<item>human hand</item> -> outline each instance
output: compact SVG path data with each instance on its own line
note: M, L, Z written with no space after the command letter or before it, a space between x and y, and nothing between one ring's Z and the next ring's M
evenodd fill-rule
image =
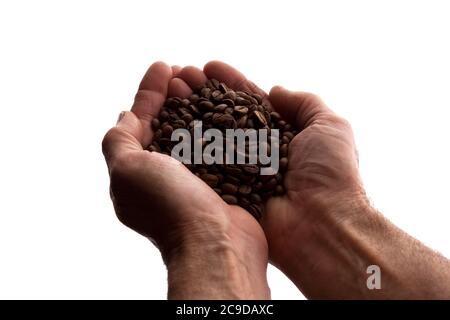
M206 81L206 76L201 70L191 67L181 69L177 67L171 68L160 62L152 65L142 80L131 111L122 113L117 125L107 132L103 141L103 150L110 174L110 191L116 213L121 222L153 241L160 250L169 270L169 298L246 298L261 299L270 297L266 279L266 270L268 257L266 240L261 228L255 219L238 206L229 206L208 186L193 174L179 162L169 156L144 150L152 142L151 120L156 117L167 95L185 97L190 95L193 87Z
M261 222L269 245L269 254L271 262L283 271L303 292L307 298L394 299L424 299L449 297L450 261L428 248L393 225L369 205L358 172L358 158L351 127L348 122L334 114L320 99L312 94L288 91L280 87L274 87L268 95L243 76L239 71L221 62L211 62L205 66L204 72L208 77L217 79L235 90L249 90L261 95L265 103L271 106L300 130L289 145L289 164L284 178L285 196L270 198L266 204L266 212ZM369 289L367 266L377 266L382 274L382 284L378 290Z
M283 271L301 288L305 295L312 297L323 297L324 292L331 296L335 293L329 288L321 292L321 282L329 281L330 273L324 272L313 273L310 269L333 268L336 263L332 258L328 260L314 253L316 241L336 241L339 236L335 231L338 224L351 220L353 213L369 210L358 172L358 158L351 128L348 122L334 114L319 98L309 93L291 92L279 87L274 87L268 95L238 71L230 66L218 62L205 68L209 77L215 78L236 90L247 90L255 92L264 97L264 101L299 129L300 133L296 135L289 145L289 164L284 176L284 185L287 193L283 196L270 198L266 204L265 213L261 221L269 246L269 255L271 262ZM328 240L322 237L322 233L330 236Z

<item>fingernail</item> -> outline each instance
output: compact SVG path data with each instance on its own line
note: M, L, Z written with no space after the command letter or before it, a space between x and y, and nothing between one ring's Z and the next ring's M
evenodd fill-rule
M125 111L123 111L119 114L116 124L117 124L121 121L125 114Z

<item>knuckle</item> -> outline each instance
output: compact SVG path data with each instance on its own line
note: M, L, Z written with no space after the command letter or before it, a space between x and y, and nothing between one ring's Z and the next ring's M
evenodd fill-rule
M308 103L310 105L318 105L323 103L322 99L317 94L309 92L304 92L303 95L304 102Z

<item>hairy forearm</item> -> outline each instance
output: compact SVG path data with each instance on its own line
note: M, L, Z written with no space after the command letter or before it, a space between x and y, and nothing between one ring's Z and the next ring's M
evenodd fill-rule
M198 245L191 245L175 251L167 262L168 274L168 299L269 299L270 297L265 273L263 274L257 271L253 272L238 255L230 244L226 241L209 243Z
M323 220L315 220L314 227L304 231L303 244L299 248L293 260L286 265L285 272L309 298L390 299L423 299L450 298L450 261L428 248L396 227L372 208L364 201L353 201L345 205L334 205L332 210L328 210ZM380 270L380 289L368 289L367 280L372 275L367 273L367 268L372 265L378 266Z

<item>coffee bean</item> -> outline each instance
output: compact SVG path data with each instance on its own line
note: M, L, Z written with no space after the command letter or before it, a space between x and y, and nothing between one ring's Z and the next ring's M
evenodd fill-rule
M259 195L256 193L251 193L249 197L249 200L253 203L261 203L262 199L261 199L260 195Z
M263 184L263 188L267 191L272 190L277 186L277 182L276 178L273 178L271 179L265 183Z
M156 130L160 128L160 123L159 119L155 118L153 118L151 122L151 123L153 130Z
M165 122L163 121L167 121L169 117L169 113L166 111L162 111L159 116L160 121Z
M230 114L233 114L234 111L232 107L227 107L224 111L224 113L228 114L232 115Z
M232 205L236 205L238 203L238 199L235 196L226 194L221 196L224 201L228 204Z
M238 189L239 194L246 196L250 194L252 191L252 187L248 185L241 185Z
M233 101L235 100L237 96L235 92L231 90L227 92L223 95L223 99L229 99Z
M225 183L221 185L221 190L222 188L223 193L228 194L235 195L237 192L238 191L238 187L236 185L229 183Z
M284 136L282 136L281 141L282 144L287 144L291 141L290 140L288 137Z
M261 219L263 213L262 206L257 204L250 204L252 205L248 206L247 211L254 217L258 220Z
M213 190L219 195L223 194L222 193L222 190L219 188L214 188Z
M241 166L241 168L246 172L250 174L258 174L260 169L259 170L259 166L250 164L246 164Z
M214 107L214 109L215 112L224 112L226 108L227 110L228 106L227 104L220 104Z
M235 102L237 105L241 105L246 106L251 104L251 102L250 101L245 99L241 97L236 97Z
M168 138L166 137L170 138L172 134L173 131L173 127L169 125L165 125L167 126L162 127L162 136Z
M218 181L218 180L217 176L211 174L205 173L201 174L200 171L196 171L202 175L199 177L207 184L211 187L213 188L217 185ZM207 170L206 171L207 173Z
M206 87L202 88L200 93L202 97L207 98L205 99L209 99L211 95L211 89Z
M278 195L280 195L284 194L284 189L282 185L277 185L275 189L275 193Z
M251 95L256 99L258 104L261 104L262 102L262 96L258 94L254 93Z
M209 112L213 111L215 106L212 102L208 101L201 101L199 105L200 110L202 110L204 112Z
M244 115L248 113L249 109L247 107L243 106L235 106L234 109L234 111L238 114Z
M241 207L246 208L250 206L251 204L251 202L245 197L240 197L238 201L238 203Z
M192 114L187 113L189 114L184 114L182 117L182 119L184 122L189 124L190 123L193 121L193 117Z
M229 99L225 99L222 101L225 105L226 104L231 107L234 107L235 105L235 104L234 100Z
M244 128L247 124L247 115L243 115L238 121L237 123L237 127L240 128Z
M280 156L285 157L287 156L288 152L288 144L286 143L284 144L282 144L279 150L280 154Z
M236 122L233 116L229 114L223 114L215 113L212 118L212 123L219 128L232 129L236 128Z
M233 176L240 176L242 174L242 170L238 167L234 165L229 165L225 167L226 174L227 173Z
M224 179L224 181L226 181L232 184L237 185L240 183L240 179L234 176L230 175L226 175Z
M289 131L285 131L284 133L283 131L283 136L285 136L291 140L293 139L294 135L293 133ZM287 124L285 127L286 129Z
M285 157L281 158L279 161L279 165L280 169L284 171L285 170L287 169L288 161L289 160Z
M155 131L153 137L153 139L157 141L161 138L162 134L162 130L160 129L159 129Z
M219 89L222 93L225 93L230 90L228 88L224 83L220 83L218 87Z

